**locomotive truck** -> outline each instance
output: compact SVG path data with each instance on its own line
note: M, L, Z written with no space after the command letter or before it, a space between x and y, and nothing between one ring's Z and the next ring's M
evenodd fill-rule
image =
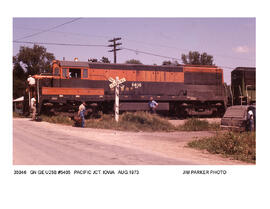
M42 74L33 76L36 80L36 88L35 95L37 102L37 114L58 114L58 113L73 114L78 111L78 106L82 101L86 102L87 108L87 116L99 111L106 113L113 111L114 107L115 94L114 89L109 87L111 78L124 78L125 82L120 87L120 111L129 111L148 110L148 102L150 97L153 97L159 104L157 111L165 111L172 115L176 115L180 117L196 114L207 114L219 116L223 115L225 111L227 103L227 97L224 86L223 74L223 70L216 66L207 66L189 65L171 66L167 65L163 66L134 64L114 64L71 61L63 61L55 60L52 64L52 74ZM25 95L26 101L29 97Z

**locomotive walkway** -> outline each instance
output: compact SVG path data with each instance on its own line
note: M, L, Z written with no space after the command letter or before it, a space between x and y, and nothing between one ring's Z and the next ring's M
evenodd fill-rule
M198 164L205 165L217 165L246 164L242 162L226 159L218 156L205 153L185 147L186 143L196 137L209 136L213 134L209 132L172 132L170 133L124 132L112 130L107 130L84 128L85 129L44 122L36 122L23 118L13 118L13 164L16 165L194 165Z

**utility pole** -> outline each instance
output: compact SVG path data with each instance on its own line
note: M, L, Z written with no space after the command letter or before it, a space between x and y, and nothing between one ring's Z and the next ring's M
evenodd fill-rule
M120 45L122 45L122 43L117 43L115 42L122 39L120 38L114 38L111 40L109 40L109 42L113 42L114 43L107 46L109 47L113 47L113 49L108 51L109 52L114 52L114 63L116 63L116 51L120 50L122 49L116 48L116 47Z

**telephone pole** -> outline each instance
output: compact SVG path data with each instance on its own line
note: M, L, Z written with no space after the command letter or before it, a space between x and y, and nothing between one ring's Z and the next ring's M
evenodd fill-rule
M111 40L109 40L109 42L113 42L114 43L107 46L109 47L113 47L113 49L108 51L109 52L114 52L114 63L116 63L116 51L120 50L122 49L116 48L116 47L120 45L122 45L122 43L117 43L115 42L122 39L120 38L114 38Z

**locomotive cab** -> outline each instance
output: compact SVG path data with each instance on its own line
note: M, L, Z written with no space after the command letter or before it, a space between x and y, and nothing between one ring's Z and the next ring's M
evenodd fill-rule
M59 111L68 115L75 113L83 100L87 103L87 107L92 110L86 112L91 112L97 106L97 102L103 101L104 92L104 88L96 88L88 78L89 73L88 72L89 68L88 68L81 62L61 61L55 60L52 64L52 75L44 77L40 75L36 77L38 78L40 83L39 88L40 97L39 102L39 113L45 112L46 113L57 114Z

